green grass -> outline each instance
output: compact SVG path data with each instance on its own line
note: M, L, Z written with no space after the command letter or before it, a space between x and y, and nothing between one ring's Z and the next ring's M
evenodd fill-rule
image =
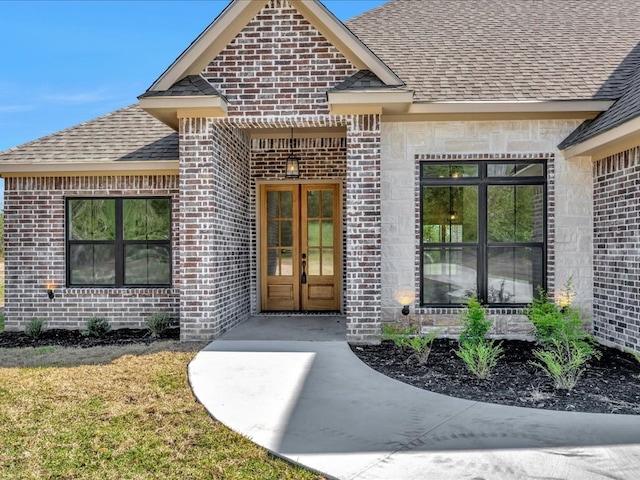
M52 478L113 479L158 479L318 479L317 475L270 456L266 451L212 419L194 398L188 384L186 370L194 352L174 351L161 351L144 355L126 355L104 365L83 365L68 367L0 368L0 469L3 479ZM29 352L30 358L46 353L60 354L50 351Z

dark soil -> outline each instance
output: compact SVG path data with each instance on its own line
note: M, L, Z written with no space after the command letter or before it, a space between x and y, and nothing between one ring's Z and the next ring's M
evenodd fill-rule
M29 347L57 346L86 348L98 346L119 346L138 343L148 344L160 340L179 340L179 328L172 328L167 330L160 335L154 337L145 329L125 329L112 330L102 337L94 337L82 335L81 331L56 329L46 330L37 338L33 338L21 332L0 332L0 348Z
M538 368L529 363L534 359L532 352L536 347L535 343L522 341L501 341L504 352L492 374L485 380L478 379L466 369L464 362L455 355L454 350L458 345L457 340L436 339L426 366L421 366L408 350L402 351L388 340L379 345L351 345L353 352L364 362L374 369L390 377L419 388L451 396L477 401L499 404L543 409L597 413L640 414L640 364L631 355L612 348L597 347L602 354L600 360L592 359L572 391L556 390L551 379Z

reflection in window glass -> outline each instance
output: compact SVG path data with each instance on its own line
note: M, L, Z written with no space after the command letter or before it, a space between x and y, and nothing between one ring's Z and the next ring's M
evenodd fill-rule
M451 187L447 186L428 186L423 188L423 226L422 230L423 242L428 243L447 243L476 242L478 233L478 188L474 186Z
M507 185L505 186L488 186L487 213L489 242L530 242L543 237L543 224L542 185Z
M517 176L524 177L540 177L544 176L544 167L542 163L492 163L487 166L487 177L513 177Z
M115 200L111 199L75 199L69 201L69 224L68 226L69 238L73 240L115 240L115 229L116 222L115 217Z
M543 277L542 266L542 248L524 247L489 247L488 252L488 299L489 303L507 304L512 303L524 304L529 303L533 300L536 287L542 284Z
M71 272L71 283L77 285L113 285L115 281L115 249L113 244L108 245L98 244L78 244L71 246L68 252Z
M125 240L168 240L170 235L170 200L166 198L158 199L123 199L123 227Z
M441 164L425 162L422 166L422 178L449 178L453 179L457 178L474 177L478 177L478 166L475 164Z
M125 283L129 285L156 285L167 284L170 282L171 270L170 251L166 246L156 245L140 245L134 244L125 246Z
M477 247L448 247L444 248L428 248L423 251L423 281L422 302L433 304L457 304L462 303L477 291L476 275L477 265Z

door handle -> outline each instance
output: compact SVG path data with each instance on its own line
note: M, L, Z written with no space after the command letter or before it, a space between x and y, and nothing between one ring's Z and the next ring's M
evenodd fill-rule
M307 283L306 266L306 255L304 252L302 255L302 267L301 284L305 284Z

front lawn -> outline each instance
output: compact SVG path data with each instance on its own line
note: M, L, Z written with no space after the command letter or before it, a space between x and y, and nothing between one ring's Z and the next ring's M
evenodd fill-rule
M195 353L170 348L154 353L122 356L107 364L63 367L10 368L0 365L0 469L3 479L159 479L318 479L316 475L271 457L267 452L212 419L194 398L187 382L187 365ZM51 354L52 347L38 349L10 349L32 357ZM54 353L63 356L66 349L59 348Z

